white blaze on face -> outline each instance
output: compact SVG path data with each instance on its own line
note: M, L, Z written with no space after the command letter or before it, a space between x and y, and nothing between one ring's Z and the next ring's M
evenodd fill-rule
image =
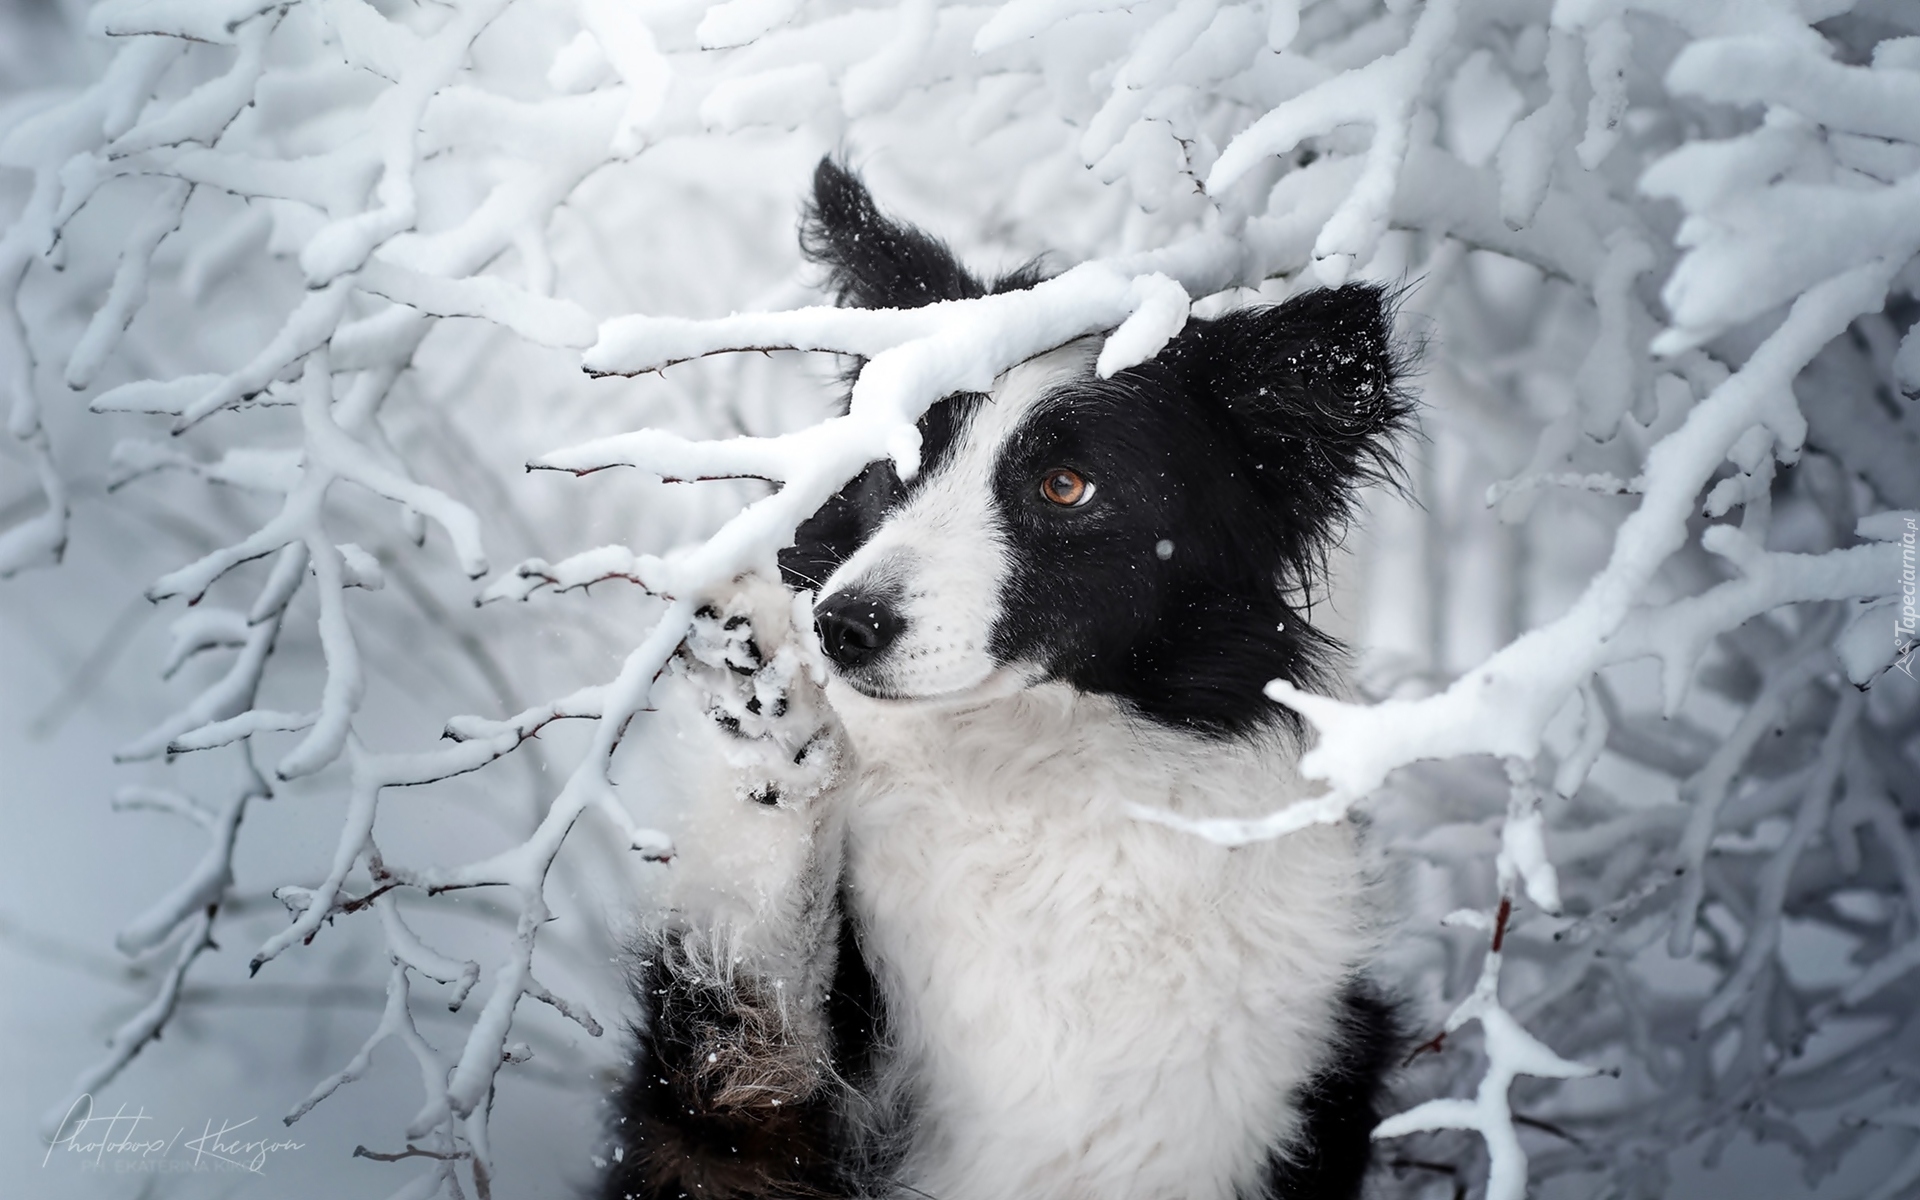
M865 544L830 576L819 593L823 602L839 593L884 593L893 596L905 629L880 658L847 674L850 683L869 695L903 699L944 697L971 690L986 682L997 670L989 647L1008 566L1006 542L994 495L995 473L1005 442L1056 384L1089 371L1094 346L1076 343L1029 361L1004 374L961 432L946 458L879 527Z

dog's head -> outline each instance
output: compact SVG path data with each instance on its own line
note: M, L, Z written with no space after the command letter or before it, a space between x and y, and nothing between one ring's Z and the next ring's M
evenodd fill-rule
M903 702L954 699L1051 680L1113 698L1152 721L1209 735L1238 734L1290 716L1263 696L1269 679L1318 683L1334 644L1299 615L1355 505L1356 489L1393 471L1393 438L1410 420L1383 288L1355 283L1188 324L1153 360L1099 380L1092 340L1063 347L1006 372L989 393L947 396L922 418L923 468L910 484L875 462L803 526L781 563L790 586L818 590L816 617L823 646L838 676L864 695ZM801 240L844 304L907 307L1034 284L1031 268L987 287L936 238L879 215L862 184L839 165L822 162Z

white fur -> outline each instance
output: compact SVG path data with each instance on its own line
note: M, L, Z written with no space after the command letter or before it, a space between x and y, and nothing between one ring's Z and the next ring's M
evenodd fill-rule
M833 902L844 842L830 807L816 801L840 777L844 738L804 665L812 647L794 618L800 602L777 583L748 576L722 615L748 615L767 664L753 677L742 677L693 638L656 686L655 702L671 719L682 783L689 796L674 834L677 853L663 897L689 953L721 970L747 963L797 1012L817 1010L818 997L831 980L834 941ZM756 738L738 738L722 732L708 716L716 708L741 715L740 700L757 692L770 704L772 688L785 692L790 704L782 720ZM783 800L774 806L751 798L770 784L779 788ZM796 763L796 753L824 730L823 744Z
M901 1181L940 1200L1225 1200L1256 1180L1270 1151L1293 1130L1288 1094L1325 1062L1335 999L1362 950L1358 873L1350 829L1335 826L1231 851L1126 815L1129 801L1209 814L1262 812L1301 790L1282 745L1218 746L1142 725L1109 703L1053 684L971 709L936 711L868 700L834 684L828 693L845 720L859 768L832 799L845 810L852 889L895 1026L896 1054L888 1084L911 1097L917 1126Z

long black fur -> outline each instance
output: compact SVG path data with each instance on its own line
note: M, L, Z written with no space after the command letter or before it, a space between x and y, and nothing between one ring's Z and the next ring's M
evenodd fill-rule
M755 980L735 980L731 986L673 959L669 936L649 947L631 985L641 1011L633 1030L636 1046L632 1071L614 1102L616 1152L598 1193L602 1200L741 1200L763 1197L829 1197L846 1194L837 1098L831 1077L816 1076L810 1088L747 1086L727 1068L741 1064L757 1070L805 1052L799 1047L777 1044L782 1032L772 996ZM743 1046L761 1055L762 1063L716 1064L720 1051Z
M1386 1093L1385 1082L1409 1040L1393 1004L1362 980L1353 983L1343 998L1338 1040L1332 1057L1296 1098L1304 1125L1294 1144L1272 1158L1265 1196L1278 1199L1327 1197L1342 1200L1359 1196L1373 1151L1371 1133L1382 1118L1381 1105Z

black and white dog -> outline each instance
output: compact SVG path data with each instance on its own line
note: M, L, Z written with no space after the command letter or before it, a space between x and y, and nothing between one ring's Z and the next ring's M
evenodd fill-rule
M1392 470L1391 440L1409 421L1385 297L1377 286L1351 285L1190 323L1155 359L1101 381L1092 371L1096 340L1068 345L1008 371L989 393L948 396L922 420L925 469L909 484L877 462L815 516L780 560L785 584L750 577L703 612L660 691L697 773L663 919L640 953L638 1055L617 1104L615 1160L600 1187L606 1198L917 1197L945 1200L1338 1200L1357 1194L1396 1033L1391 1012L1359 974L1372 932L1353 830L1326 826L1232 851L1128 814L1134 803L1202 815L1261 815L1302 793L1292 715L1262 696L1268 679L1323 682L1334 645L1301 615L1362 485ZM801 238L844 304L901 308L1034 284L1033 270L984 286L935 238L882 216L853 174L823 161Z

